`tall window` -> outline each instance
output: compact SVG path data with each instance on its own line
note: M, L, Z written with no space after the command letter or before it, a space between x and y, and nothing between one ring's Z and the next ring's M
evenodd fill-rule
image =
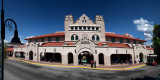
M73 30L73 27L71 27L71 30Z
M141 44L141 41L139 41L139 44Z
M79 27L79 30L82 30L82 27Z
M115 42L115 38L111 38L111 42Z
M78 40L79 39L77 35L76 36L76 40Z
M133 43L136 44L136 40L134 40Z
M35 39L35 42L38 42L38 39Z
M95 40L95 36L93 34L92 39L94 42Z
M96 27L96 30L99 30L99 27Z
M93 41L99 41L100 39L98 35L93 35L92 38Z
M122 42L123 44L123 39L122 38L119 39L121 44Z
M30 42L32 42L32 39L30 39Z
M96 28L92 27L92 31L93 30Z
M130 41L131 40L127 39L127 43L130 43Z
M79 39L79 37L75 34L74 33L71 37L71 41L74 41Z
M56 41L60 41L59 37L56 37Z
M48 37L48 42L51 42L51 37Z
M44 42L44 38L41 38L41 42Z
M74 41L74 36L72 34L71 39L71 41Z
M90 30L90 27L88 27L88 30Z
M79 28L75 27L75 31L76 30Z
M97 36L96 39L96 41L99 41L99 36Z

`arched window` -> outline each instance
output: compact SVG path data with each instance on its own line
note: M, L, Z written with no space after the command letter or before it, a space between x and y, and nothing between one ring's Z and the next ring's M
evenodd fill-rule
M96 41L99 41L99 36L97 34Z
M79 37L75 34L74 33L71 37L71 41L79 40Z
M78 40L79 39L77 35L76 36L76 40Z
M95 36L93 34L92 39L94 42L95 40Z
M71 39L71 41L74 41L74 36L72 34Z

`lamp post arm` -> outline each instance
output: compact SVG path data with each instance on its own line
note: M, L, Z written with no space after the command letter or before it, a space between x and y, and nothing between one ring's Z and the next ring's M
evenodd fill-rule
M9 22L7 25L7 21L9 21L13 22L15 26L15 30L17 30L17 26L16 22L12 19L6 19L4 23L6 24L4 25L9 27L9 29L12 29L13 28L11 24Z

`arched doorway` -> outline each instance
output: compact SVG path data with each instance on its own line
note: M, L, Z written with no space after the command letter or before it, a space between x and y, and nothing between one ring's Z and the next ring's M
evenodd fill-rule
M23 58L25 58L25 53L23 52L18 52L20 53L20 57Z
M143 62L143 53L140 53L139 56L140 62Z
M44 53L42 51L40 54L40 61L44 61L45 60Z
M115 64L122 63L120 64L126 63L124 64L128 63L126 64L130 63L131 59L132 61L132 55L130 54L112 54L111 57L111 64Z
M61 63L62 62L62 58L60 53L53 53L53 61L56 62L60 62Z
M79 65L80 64L82 64L83 60L86 60L86 63L90 63L91 59L92 60L94 61L94 57L93 57L92 53L91 53L87 51L85 51L81 52L78 56Z
M68 64L73 63L73 54L72 53L68 53Z
M19 52L15 52L15 55L13 56L18 57L17 54Z
M31 50L29 53L29 60L33 60L33 52Z
M105 54L101 53L99 55L99 64L104 64L104 55Z
M58 62L59 63L60 62L61 64L62 59L61 61L62 57L61 59L61 54L59 53L50 53L46 52L48 53L44 53L44 60L47 61L54 62ZM43 59L43 58L42 57L42 59Z

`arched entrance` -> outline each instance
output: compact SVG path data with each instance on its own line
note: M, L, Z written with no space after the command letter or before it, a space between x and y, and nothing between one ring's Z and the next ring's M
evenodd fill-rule
M25 58L25 53L23 52L18 52L20 53L20 57L23 58Z
M58 62L59 63L60 62L61 64L62 59L61 61L62 57L61 59L61 54L59 53L45 53L44 56L44 60L47 61L54 62Z
M82 64L83 60L86 60L86 63L90 63L91 60L95 61L94 60L93 54L87 51L85 51L81 52L78 56L79 65L80 64Z
M19 52L15 52L15 55L13 56L18 57L17 54Z
M73 63L73 54L72 53L68 53L68 64Z
M104 55L105 54L101 53L99 55L99 64L104 64Z
M29 53L29 60L33 60L33 52L31 50Z
M44 61L44 53L40 53L40 61Z
M129 63L133 60L131 60L132 58L131 54L112 54L111 57L111 64L115 64L122 63L120 64L126 63L124 64Z
M140 53L139 56L140 61L138 62L143 62L143 53Z

